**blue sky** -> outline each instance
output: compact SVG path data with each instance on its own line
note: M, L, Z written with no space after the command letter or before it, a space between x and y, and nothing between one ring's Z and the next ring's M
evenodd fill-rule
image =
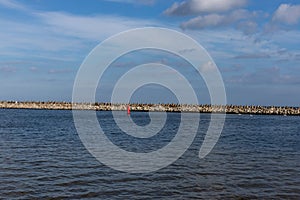
M130 0L68 0L60 1L56 0L46 1L34 0L30 1L20 0L0 0L0 100L71 101L73 83L77 72L83 60L96 45L110 36L129 29L151 26L169 28L185 33L205 47L216 63L223 77L227 94L228 104L285 105L299 106L300 98L300 5L299 1L283 1L279 0L269 1L241 0L142 0L138 1ZM145 87L143 92L141 88L135 95L143 101L164 101L169 102L174 100L165 89L154 89L150 87ZM168 64L178 65L175 58L165 57L150 53L154 60L168 60ZM128 62L125 58L119 62L128 65L141 62L142 56L137 55ZM107 100L108 92L104 87L103 91L98 91L97 100L102 101ZM200 93L201 103L209 103L209 99ZM143 62L147 62L150 58L145 57Z

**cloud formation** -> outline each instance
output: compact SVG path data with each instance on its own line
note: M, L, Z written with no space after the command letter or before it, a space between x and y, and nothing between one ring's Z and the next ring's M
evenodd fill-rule
M13 57L26 60L31 59L46 59L59 61L76 62L84 57L90 49L92 44L97 43L114 34L133 28L148 26L161 23L149 20L112 15L101 14L97 15L88 15L72 14L65 12L36 10L28 6L17 1L5 0L0 0L0 7L13 10L12 12L21 12L24 18L0 18L0 26L5 27L5 31L0 32L1 43L0 48L0 54L9 58ZM26 16L30 18L30 21L26 20Z
M0 67L0 72L7 73L14 73L18 70L14 67L8 66L2 66L4 67Z
M136 4L143 5L154 5L156 1L157 0L104 0L106 1L120 3Z
M272 57L268 54L264 53L256 53L252 54L246 54L238 55L233 58L237 59L261 59L268 58Z
M129 29L152 24L152 22L145 20L141 20L123 17L111 16L107 15L91 16L86 16L74 15L66 13L58 12L44 12L36 15L41 18L45 23L49 25L55 30L61 33L76 37L94 40L99 41L106 37Z
M1 5L7 8L11 9L20 10L27 11L28 9L27 7L22 4L16 2L12 0L0 0L0 5Z
M234 83L239 84L243 83L248 84L254 84L252 85L259 84L257 85L264 84L300 84L300 80L298 75L294 74L294 75L283 74L280 68L276 66L272 67L259 69L251 73L248 73L241 75L229 77L231 78L226 81L229 83Z
M197 30L217 28L230 27L240 31L246 35L260 34L271 33L280 30L289 30L300 23L300 5L280 4L277 9L270 13L259 10L252 10L248 8L244 8L247 4L247 0L205 0L186 0L175 3L163 12L165 15L182 17L185 21L180 24L180 28L184 30L190 29L191 30ZM186 18L191 15L190 19Z
M299 5L281 4L275 12L273 16L272 21L275 22L283 23L289 25L293 25L299 23L300 19L300 5Z
M252 21L243 21L239 23L238 22L237 29L241 31L246 35L250 35L256 33L258 29L258 24L256 22Z
M220 27L228 25L230 25L241 20L249 19L255 16L258 13L254 12L252 13L246 10L242 9L238 9L228 14L210 14L193 18L183 23L179 26L183 29L201 29L215 27Z
M217 70L217 68L215 64L212 62L210 61L206 63L199 67L200 71L205 73L206 72L213 72Z
M29 67L29 71L34 72L36 72L40 70L36 67L34 66L30 66L32 67Z
M214 12L223 12L242 7L246 5L247 1L245 0L187 0L180 3L174 3L171 7L164 11L164 14L171 16L185 16L199 14Z
M72 72L74 70L68 69L50 69L48 72L48 74L63 74Z

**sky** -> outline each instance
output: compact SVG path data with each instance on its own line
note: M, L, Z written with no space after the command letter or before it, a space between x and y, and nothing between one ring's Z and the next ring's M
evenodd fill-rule
M0 100L25 101L71 101L74 81L80 66L85 58L95 46L111 36L134 28L153 27L169 28L183 33L191 37L205 48L216 64L221 73L225 86L228 104L251 105L276 105L299 106L300 96L300 2L295 0L278 0L268 1L246 0L116 0L43 0L0 0ZM147 51L134 53L119 59L107 74L103 84L99 84L96 101L109 101L110 89L121 72L130 66L150 62L164 63L180 70L185 67L185 63L174 56L156 52ZM133 96L133 101L149 102L177 102L173 95L167 88L149 85L139 88ZM199 103L209 103L209 96L204 85L196 89ZM188 78L192 78L191 73L187 73Z

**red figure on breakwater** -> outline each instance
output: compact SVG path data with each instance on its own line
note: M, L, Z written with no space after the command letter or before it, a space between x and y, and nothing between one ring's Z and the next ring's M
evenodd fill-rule
M130 115L130 105L127 105L127 114Z

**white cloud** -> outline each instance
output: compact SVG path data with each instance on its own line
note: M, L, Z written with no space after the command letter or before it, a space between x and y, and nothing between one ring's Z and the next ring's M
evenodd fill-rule
M223 12L231 10L235 8L237 8L245 6L247 2L247 0L187 0L180 3L174 3L171 7L164 11L164 14L168 15L181 16L191 15L198 14L214 12Z
M18 2L6 0L0 0L0 6L22 12L28 15L32 20L28 21L19 18L13 19L0 18L0 27L5 27L5 31L0 32L1 43L0 50L0 54L4 56L13 57L20 59L26 58L27 59L34 57L40 59L46 59L72 61L80 59L96 44L110 36L129 29L160 24L154 21L118 16L103 15L91 16L87 16L77 15L59 12L43 12L31 9L25 5ZM57 52L65 52L62 54Z
M253 72L241 74L238 76L233 76L228 79L227 82L232 83L243 84L243 83L255 85L253 84L299 84L300 82L299 75L297 74L284 74L279 66L274 66L274 67L270 67L262 68L257 69Z
M240 22L237 26L237 29L242 31L244 34L249 35L256 33L258 29L257 30L258 26L257 23L252 21L242 21L244 22Z
M299 23L300 19L300 5L299 5L281 4L275 12L272 19L275 22L285 23L286 24L291 25Z
M120 3L136 4L145 5L151 5L155 4L155 1L157 0L104 0L106 1Z
M58 39L61 36L68 37L72 36L78 38L82 38L91 40L96 41L102 40L112 35L129 29L141 27L159 25L160 23L156 21L146 20L134 18L120 16L110 15L98 15L94 16L88 15L77 15L61 12L43 12L36 10L32 9L24 4L11 0L0 0L0 5L9 8L22 11L34 18L39 20L34 23L25 23L12 21L8 21L4 19L0 20L4 24L8 24L3 27L15 27L14 30L20 30L26 32L30 32L37 31L38 33L43 32L47 32L59 34ZM106 0L111 1L129 3L135 3L138 1L130 0ZM143 4L152 2L154 0L140 0L138 4L144 3ZM39 25L39 30L34 28L31 28L35 26L38 27ZM40 35L49 35L44 33ZM10 24L14 24L14 26L10 26Z
M158 23L155 22L131 18L114 16L103 15L93 16L86 16L74 15L66 13L56 12L44 12L36 14L39 17L56 32L62 33L66 35L87 39L99 41L114 34L130 29L140 27L150 26Z
M252 13L248 11L243 9L239 9L232 12L228 14L212 14L201 16L196 17L189 20L188 21L181 24L181 28L184 29L203 29L209 27L216 27L229 25L243 19L248 19L256 15L256 13Z
M1 43L0 48L0 55L7 58L12 58L15 60L42 59L56 60L65 61L71 61L78 60L79 56L83 51L87 49L87 46L85 42L77 38L72 38L67 36L63 34L57 34L52 30L45 24L39 23L28 23L20 21L13 21L5 19L0 19L0 27L5 27L5 31L0 32ZM58 53L63 52L65 53Z
M215 64L213 62L209 61L198 68L201 70L199 71L204 72L213 72L217 70L217 68Z
M37 67L33 66L28 68L30 69L29 70L32 72L37 72L39 69Z
M0 0L0 5L4 6L4 7L12 9L19 10L27 11L28 9L27 7L22 4L16 2L12 0Z
M227 65L232 62L237 64L241 63L245 64L243 59L248 59L247 62L260 62L262 66L269 66L269 63L275 62L278 60L284 59L288 62L293 66L298 66L294 64L296 59L295 55L296 53L300 54L300 52L295 50L299 46L297 41L300 41L300 36L299 31L292 30L287 32L282 32L281 34L267 35L255 35L251 36L245 35L241 32L237 30L233 29L219 29L218 31L205 29L207 30L199 31L187 30L185 33L189 35L201 43L203 46L215 60L216 64L221 68ZM283 47L285 46L289 47L289 51L283 52ZM259 37L260 41L257 41L257 37ZM291 50L291 45L295 46ZM268 62L267 62L263 59L268 59Z

